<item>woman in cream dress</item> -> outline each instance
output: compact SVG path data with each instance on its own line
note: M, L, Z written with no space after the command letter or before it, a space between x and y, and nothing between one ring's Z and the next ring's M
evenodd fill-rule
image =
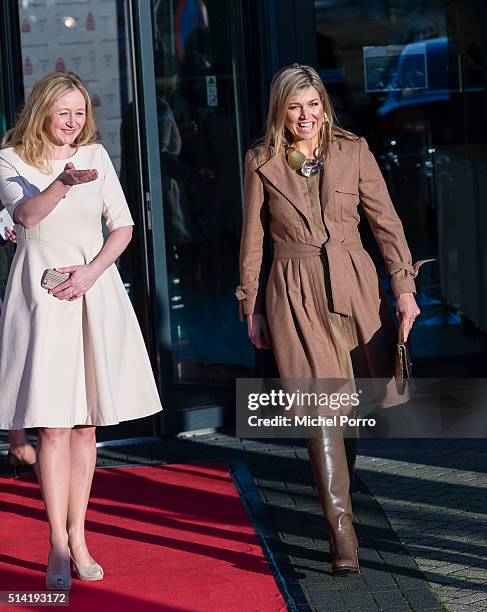
M46 582L48 588L69 589L71 585L71 560L80 579L97 580L103 579L103 570L89 554L84 535L85 516L96 459L95 427L151 415L162 409L140 328L115 263L131 239L133 222L114 168L104 147L95 141L96 127L88 91L78 76L71 73L55 72L36 83L6 144L0 151L0 198L14 220L18 246L10 271L0 323L0 428L8 430L37 427L39 440L38 459L39 477L50 528L50 546ZM69 279L49 291L41 287L41 277L47 267L70 273ZM110 232L105 242L102 233L102 215Z

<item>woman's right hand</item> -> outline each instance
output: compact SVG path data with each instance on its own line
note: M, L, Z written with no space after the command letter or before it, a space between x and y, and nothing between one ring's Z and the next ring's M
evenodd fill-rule
M76 170L73 163L70 162L65 165L64 171L56 178L66 186L72 186L89 182L96 180L98 176L98 172L96 169L80 170Z
M266 320L262 314L254 314L252 315L247 315L248 336L257 349L268 350L272 348Z

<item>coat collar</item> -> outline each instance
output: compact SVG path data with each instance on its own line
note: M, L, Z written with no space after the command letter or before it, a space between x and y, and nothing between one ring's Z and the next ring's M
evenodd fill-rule
M311 216L311 212L308 199L305 195L303 188L302 177L298 176L289 166L286 159L284 146L280 152L257 168L268 181L308 220ZM345 140L334 140L331 145L328 162L324 169L325 174L322 183L321 197L324 209L331 198L335 189L352 162L352 155L349 149L350 142Z

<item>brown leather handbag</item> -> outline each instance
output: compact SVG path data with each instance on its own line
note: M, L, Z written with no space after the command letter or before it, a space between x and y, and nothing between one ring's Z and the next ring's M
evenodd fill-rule
M408 345L404 338L404 328L401 322L399 329L399 335L396 350L395 375L397 390L399 395L403 395L405 393L408 379L412 379L412 362Z

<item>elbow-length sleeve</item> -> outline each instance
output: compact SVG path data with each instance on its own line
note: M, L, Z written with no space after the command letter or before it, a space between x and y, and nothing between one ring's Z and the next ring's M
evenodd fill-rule
M410 250L406 240L402 223L394 208L384 179L377 162L365 139L360 137L360 161L359 190L360 200L387 267L388 272L391 278L391 288L395 297L402 293L416 292L415 279L422 264L434 260L430 259L417 261L413 266Z
M0 200L12 219L14 219L14 212L16 207L31 197L32 194L27 193L23 180L13 165L8 162L4 157L0 155Z
M129 226L134 224L128 205L118 177L112 162L106 150L102 146L103 169L104 173L103 184L103 214L108 228L110 232L120 227Z
M257 162L255 154L250 150L246 152L245 161L244 190L243 220L240 247L240 279L241 283L236 289L235 294L240 304L239 308L240 320L244 319L243 314L265 314L265 277L263 256L266 219L264 188L262 181L257 171Z

